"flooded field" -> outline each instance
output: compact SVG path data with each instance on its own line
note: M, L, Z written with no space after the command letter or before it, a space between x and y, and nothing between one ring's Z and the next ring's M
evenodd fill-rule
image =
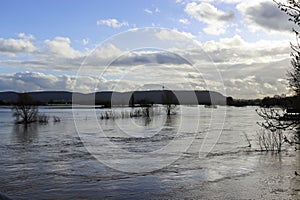
M74 110L49 107L40 108L40 112L50 116L58 116L62 122L55 123L50 120L48 124L31 124L26 128L22 125L15 125L9 108L0 108L0 192L14 199L162 199L181 199L185 198L202 199L300 199L300 176L295 176L295 171L300 171L300 156L298 152L286 145L280 154L269 152L260 152L256 139L256 133L259 128L256 122L261 120L257 115L254 107L237 108L231 107L205 108L201 106L196 107L180 106L176 114L168 117L164 114L155 114L148 119L141 117L134 118L126 117L124 113L130 112L129 108L125 110L115 109L120 114L113 119L100 119L105 110L78 109ZM250 140L251 148L248 143L247 136ZM156 113L164 113L160 109Z

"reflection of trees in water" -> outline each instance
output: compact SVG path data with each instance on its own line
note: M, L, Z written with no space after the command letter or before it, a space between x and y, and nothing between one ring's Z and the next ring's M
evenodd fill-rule
M13 126L13 135L16 142L21 143L30 143L35 140L38 136L38 125L37 123L33 123L31 124L25 125L21 124L17 124Z
M134 120L134 123L139 125L141 126L145 126L145 127L153 125L153 117L136 117L131 119Z
M146 127L149 126L156 126L154 125L164 126L169 130L174 130L178 125L178 115L163 115L159 116L146 117L138 118L133 118L137 124L141 125L141 124ZM159 123L159 124L156 123L160 122Z
M151 122L152 121L150 117L145 117L144 120L144 126L149 126Z
M170 115L165 118L164 129L166 134L170 137L174 137L176 136L179 129L180 124L179 120L180 116L178 115Z
M171 127L174 127L176 125L177 121L178 115L169 115L166 117L165 126Z

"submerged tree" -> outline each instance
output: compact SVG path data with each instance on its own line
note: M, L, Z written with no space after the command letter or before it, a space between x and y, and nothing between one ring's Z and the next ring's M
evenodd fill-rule
M19 98L16 104L12 109L13 113L14 118L15 116L15 123L21 124L25 124L26 125L30 123L35 122L38 120L38 108L35 101L26 93L21 93L20 95L19 93Z

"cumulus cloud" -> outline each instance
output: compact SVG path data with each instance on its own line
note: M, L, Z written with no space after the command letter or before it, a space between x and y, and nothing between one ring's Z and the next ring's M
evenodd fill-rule
M67 58L74 58L82 56L80 55L82 54L78 51L74 50L71 46L71 41L69 38L65 37L56 37L52 40L46 40L44 41L45 43L48 47L48 51L54 55L55 56Z
M264 0L261 0L257 1L251 1L247 2L243 1L237 5L237 9L243 14L246 19L246 21L249 25L250 30L257 31L255 30L263 29L267 31L283 31L290 32L292 29L292 23L288 21L289 18L287 14L281 11L278 7L273 1Z
M205 33L215 35L219 35L225 33L227 23L235 18L235 15L233 11L226 12L219 9L207 2L202 2L197 4L196 2L192 2L187 4L185 8L185 12L193 18L208 25L204 30Z
M57 37L52 40L45 40L46 48L39 48L36 52L32 53L30 58L26 59L19 57L12 59L4 59L0 60L0 67L12 67L17 68L21 66L26 68L28 70L48 70L61 71L76 72L82 64L87 70L94 70L98 71L104 68L116 58L123 54L123 52L115 46L111 44L107 44L99 47L93 50L87 48L83 51L79 51L74 49L71 45L71 39L64 37Z
M48 70L77 70L84 58L87 54L89 50L81 51L75 50L71 45L71 40L66 37L56 37L52 40L48 39L44 41L45 46L34 46L35 38L31 35L27 35L23 33L19 34L20 39L12 39L14 38L4 39L0 38L0 54L5 56L14 57L13 59L6 58L4 59L0 59L0 66L5 68L10 67L14 67L16 68L22 66L29 70L41 69Z
M93 69L102 70L116 59L125 52L122 51L114 45L110 43L107 44L98 47L92 51L91 51L86 54L86 58L83 63L82 61L82 66L86 68L85 70L89 71L89 70Z
M19 39L15 39L11 38L8 39L0 38L0 54L8 56L16 56L17 53L32 53L37 50L37 49L33 43L34 37L31 35L26 35L23 33L21 33L17 36L19 36Z
M103 25L114 28L119 28L125 26L129 26L128 22L125 21L121 22L120 23L117 19L109 18L111 19L107 19L99 20L97 21L97 25Z

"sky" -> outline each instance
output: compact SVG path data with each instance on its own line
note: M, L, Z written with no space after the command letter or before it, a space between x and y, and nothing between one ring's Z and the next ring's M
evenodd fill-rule
M0 91L13 91L24 92L31 91L58 90L88 92L108 90L122 91L148 89L157 89L165 86L171 89L181 89L214 90L235 98L261 98L267 96L290 94L286 73L291 69L290 58L290 42L295 42L295 36L291 31L293 27L286 14L282 12L272 0L254 0L250 1L236 0L128 0L124 1L118 0L103 1L95 0L86 1L78 0L45 0L41 1L29 0L24 1L14 0L7 0L0 3Z

